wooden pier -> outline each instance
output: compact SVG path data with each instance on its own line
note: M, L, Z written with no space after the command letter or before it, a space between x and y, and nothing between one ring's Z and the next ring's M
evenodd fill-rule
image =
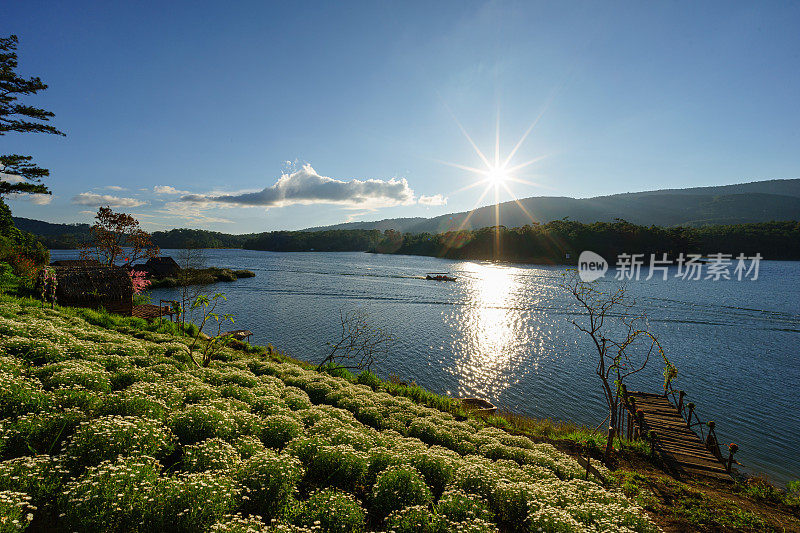
M643 392L626 392L626 399L638 419L635 422L643 437L652 436L651 444L656 452L660 454L666 465L680 475L687 475L703 476L726 482L731 481L730 466L732 462L732 455L726 463L719 449L712 421L706 424L706 432L701 426L701 436L691 428L700 424L699 420L696 424L691 423L694 406L690 404L684 406L682 392L677 406L672 403L666 394L661 395ZM684 417L684 411L688 405L688 422Z

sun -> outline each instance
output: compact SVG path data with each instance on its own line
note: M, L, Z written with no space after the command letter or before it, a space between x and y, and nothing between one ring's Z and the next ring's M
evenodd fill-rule
M505 166L492 166L485 171L486 180L490 185L499 186L505 184L505 182L509 180L510 176Z

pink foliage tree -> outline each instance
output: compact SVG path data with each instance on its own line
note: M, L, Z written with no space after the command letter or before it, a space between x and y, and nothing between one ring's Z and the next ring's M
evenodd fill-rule
M134 294L138 295L142 293L152 282L146 278L147 273L143 271L136 271L134 270L129 273L132 282Z

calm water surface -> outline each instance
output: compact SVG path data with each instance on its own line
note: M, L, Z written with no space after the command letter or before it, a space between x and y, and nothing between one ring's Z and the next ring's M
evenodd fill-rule
M325 342L337 340L339 309L365 306L376 324L393 330L398 340L376 369L381 377L396 374L442 394L485 397L498 405L536 417L569 420L594 427L607 415L594 370L595 360L589 340L577 332L569 320L581 318L572 300L558 285L564 268L358 253L280 253L236 250L206 250L207 265L251 269L257 277L208 287L208 292L224 291L229 299L225 309L236 317L236 327L254 331L253 343L273 345L299 359L318 361L326 354ZM650 318L650 330L656 333L680 373L674 387L685 390L703 420L716 420L720 442L740 444L739 460L753 472L766 473L780 482L800 478L800 357L800 262L762 262L758 281L682 281L678 279L629 282L628 291ZM663 380L656 368L631 383L629 388L657 392ZM454 284L418 279L429 271L451 272L459 278ZM174 289L153 290L153 299L176 297ZM75 257L74 251L52 251L53 259ZM165 250L163 254L177 257L180 252Z

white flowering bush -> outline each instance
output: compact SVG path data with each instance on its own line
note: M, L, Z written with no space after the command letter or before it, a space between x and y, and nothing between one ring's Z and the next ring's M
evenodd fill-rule
M266 448L259 438L249 435L243 435L234 441L234 446L241 459L245 460L259 453L266 451Z
M367 531L495 532L499 530L552 531L656 531L646 514L623 495L586 480L578 462L552 447L487 426L474 419L459 421L450 414L380 391L380 382L364 373L355 382L302 368L296 364L227 350L206 369L189 364L182 338L155 331L143 323L106 314L44 309L0 295L0 532L21 530L31 524L39 531L188 531L275 532Z
M0 417L5 418L11 418L36 411L45 406L47 402L47 397L39 382L34 378L29 378L0 371Z
M205 530L235 509L239 498L239 488L232 478L219 472L200 472L187 474L182 473L170 478L162 479L154 492L155 507L160 507L158 515L151 526L152 530L164 531L193 532Z
M310 482L318 486L329 486L351 491L361 484L367 471L369 456L366 452L357 450L346 444L326 445L319 447L311 460L308 469L308 478Z
M64 527L71 531L148 531L154 499L151 496L158 482L161 466L155 459L146 456L135 457L125 457L104 461L96 466L87 468L81 476L65 485L59 504Z
M174 413L169 420L169 427L179 440L181 444L191 444L214 437L228 438L236 433L236 424L230 412L224 411L208 405L200 405L194 404L188 406L182 411Z
M444 524L441 519L432 512L427 505L414 505L391 512L386 518L385 525L387 530L396 533L437 533L444 530Z
M386 516L393 511L416 505L426 505L432 502L433 498L430 490L423 480L419 472L413 467L406 465L397 465L388 468L378 476L373 489L372 497L374 510L382 516Z
M38 453L53 453L59 450L66 439L82 421L87 420L87 415L78 409L70 407L59 411L28 414L19 417L16 421L9 423L6 432L6 443L2 455L6 457L16 457L29 454L32 450Z
M23 493L27 495L31 504L38 509L46 509L53 505L61 490L62 485L68 474L67 470L59 460L49 455L39 455L35 456L27 456L0 462L0 490Z
M291 499L296 492L298 484L304 473L304 468L297 458L287 455L278 455L269 450L254 455L244 462L236 475L238 481L241 488L242 509L269 519L283 516Z
M116 416L112 415L82 422L62 450L66 461L72 468L93 465L107 459L111 459L121 454L128 455L142 455L163 458L171 452L175 444L173 435L168 429L156 421L146 418Z
M30 504L30 498L27 494L19 492L0 490L0 533L23 531L33 520L34 516L33 512L37 509Z
M194 445L188 445L183 447L182 463L183 469L189 472L202 472L210 470L216 470L227 472L235 470L239 465L241 461L240 455L234 446L219 438L215 437Z
M470 495L458 489L450 489L442 494L436 506L437 512L442 516L454 522L461 522L472 521L476 519L486 522L490 522L494 521L494 515L489 509L489 504L484 499L474 495Z
M285 415L271 415L264 419L260 436L263 443L269 448L280 449L284 448L288 442L301 435L305 426L295 418Z
M297 525L304 526L323 533L356 533L364 530L366 511L352 495L335 489L327 489L314 491L302 505L298 514L295 519Z

